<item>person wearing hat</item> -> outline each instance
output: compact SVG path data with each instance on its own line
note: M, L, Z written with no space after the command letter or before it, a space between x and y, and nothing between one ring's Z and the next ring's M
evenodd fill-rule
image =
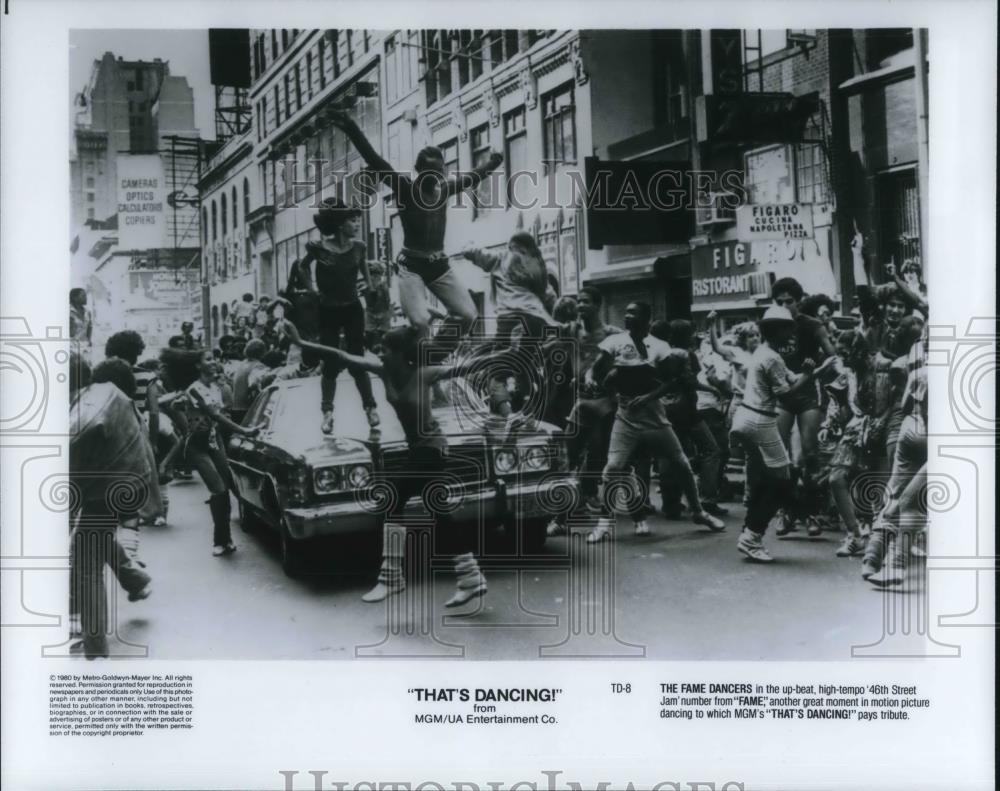
M731 434L746 452L748 469L747 478L751 483L744 527L737 544L737 549L752 561L771 562L772 558L763 545L762 539L772 518L789 499L792 491L791 461L778 424L779 399L790 399L814 386L816 375L835 362L836 357L829 357L819 369L812 358L802 360L802 374L790 372L779 350L783 348L794 338L797 328L793 313L784 307L775 305L767 309L759 324L762 341L748 361L743 400L734 416Z
M377 153L354 120L344 110L331 113L331 121L347 135L377 179L391 188L399 213L404 235L403 246L398 257L400 301L406 317L424 338L430 336L431 320L426 291L431 291L443 304L458 327L460 336L464 336L478 316L478 311L468 290L451 267L447 255L443 252L449 198L474 188L503 162L503 155L494 151L485 164L468 172L448 177L441 149L429 145L420 151L415 162L416 178L396 172L390 163Z
M306 254L297 267L298 285L318 295L317 316L319 344L339 348L341 332L345 337L348 354L364 356L365 313L357 287L359 272L363 278L367 289L373 288L367 261L365 244L357 238L360 231L360 209L348 206L337 198L324 199L313 219L323 238L306 244ZM335 356L323 361L321 405L323 415L321 429L324 434L332 434L334 425L333 410L337 378L344 367ZM369 376L365 369L356 367L351 369L370 427L375 428L380 422Z

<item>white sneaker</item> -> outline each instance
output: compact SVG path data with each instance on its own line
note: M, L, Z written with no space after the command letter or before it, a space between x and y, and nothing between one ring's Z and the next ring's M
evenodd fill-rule
M634 534L637 536L648 536L651 532L647 522L643 518L634 522Z
M614 524L613 519L601 517L592 532L588 535L586 540L588 544L595 544L612 537Z
M749 559L757 562L768 563L774 561L763 545L761 536L745 528L738 539L737 546L738 551L744 555Z

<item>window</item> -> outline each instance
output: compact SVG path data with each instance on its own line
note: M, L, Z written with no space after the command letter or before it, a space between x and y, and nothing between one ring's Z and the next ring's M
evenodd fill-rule
M201 213L202 233L203 244L206 245L208 244L208 217L207 210L204 206Z
M919 198L915 169L909 168L889 173L877 174L875 184L876 205L880 208L879 239L879 260L886 262L894 261L899 268L905 261L913 260L921 264L921 244Z
M89 173L89 172L93 172L94 168L94 162L91 160L89 160L84 163L85 171Z
M233 227L235 230L238 226L238 214L237 191L234 184L231 191L231 201L233 216Z
M256 40L254 44L253 53L253 72L255 78L259 77L263 70L261 64L261 57L259 40Z
M518 53L518 30L489 30L486 36L488 42L491 65L495 68Z
M543 159L546 172L551 172L563 164L576 162L575 117L575 109L572 83L542 97L544 154Z
M227 227L227 202L225 192L221 196L221 229L224 236Z
M291 104L290 74L287 71L283 77L284 87L284 106L285 116L286 120L292 116Z
M425 79L428 105L433 103L445 97L452 92L451 71L451 39L447 30L429 30L424 32L424 58L426 65Z
M368 50L367 35L367 31L362 30L356 31L349 31L349 40L351 47L351 64L357 63Z
M313 80L312 76L313 62L312 52L306 53L305 70L307 98L311 99L313 92Z
M245 223L250 213L250 195L249 182L247 178L244 178L243 185L243 204L244 221Z
M353 63L353 31L349 30L339 31L341 37L338 43L339 59L341 71L348 69Z
M656 126L665 128L670 140L676 140L689 136L688 83L686 64L682 37L673 31L664 31L657 34L654 40L654 61L655 65L654 80L654 122Z
M273 95L275 118L275 127L279 127L281 123L280 106L280 99L279 86L275 84L273 91Z
M438 146L442 152L446 172L449 176L458 170L459 165L458 142L456 137Z
M399 59L397 49L398 49L395 34L385 40L385 45L386 95L387 100L391 102L396 100L399 96L398 79Z
M217 239L217 204L213 199L211 206L211 216L212 234L212 238L213 244Z
M287 29L281 29L281 39L282 51L286 50L288 46L289 42L288 31Z
M276 30L271 29L271 33L272 57L272 61L277 60L279 53L278 51L277 34Z
M461 30L458 34L459 39L458 44L458 50L459 54L457 60L459 85L464 86L468 84L470 80L471 68L470 59L468 54L472 44L472 32L468 30Z
M87 202L93 203L95 199L95 195L93 192L90 192L86 193L86 198Z
M526 112L523 106L504 115L503 119L504 139L504 151L507 179L506 192L508 208L513 202L515 181L513 175L527 169L527 153Z
M326 43L325 38L321 37L318 43L318 60L319 82L319 86L321 90L325 87L326 83L325 65Z
M487 123L472 130L470 135L473 168L487 163L491 152L489 133L489 124ZM493 179L488 175L476 188L473 198L474 217L478 216L482 208L492 208Z
M302 92L301 71L299 63L296 63L294 69L293 77L295 85L296 105L297 110L302 110Z
M86 187L91 188L95 187L94 186L94 178L92 177L87 177L86 180Z
M95 217L95 212L94 208L88 208L87 211L87 218L90 219L94 219Z
M816 143L801 143L797 145L796 156L796 183L797 201L801 203L824 203L829 201L829 182L827 177L826 156L820 144Z
M793 156L788 145L776 145L750 151L744 155L745 169L745 186L748 202L753 204L772 203L794 203L794 173L792 165Z

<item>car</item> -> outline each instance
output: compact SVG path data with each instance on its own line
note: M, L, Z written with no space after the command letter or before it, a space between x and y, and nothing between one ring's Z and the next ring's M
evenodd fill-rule
M376 431L369 429L352 380L343 373L335 404L335 428L332 436L320 433L320 376L276 382L261 392L243 418L243 425L260 427L257 437L234 435L227 444L227 452L237 484L240 518L246 530L262 526L278 531L283 569L292 577L301 573L313 539L380 530L394 478L406 474L407 447L404 433L385 397L380 380L371 378L382 422ZM546 525L555 512L568 511L578 499L579 482L568 470L564 437L557 427L541 422L491 416L482 396L465 379L455 378L435 388L432 413L449 440L448 466L435 497L466 529L483 531L501 524L522 556L539 553L546 539ZM405 517L428 517L419 497L410 499Z

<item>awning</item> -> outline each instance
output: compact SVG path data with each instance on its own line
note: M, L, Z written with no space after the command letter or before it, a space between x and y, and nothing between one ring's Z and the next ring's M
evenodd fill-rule
M655 277L655 263L660 259L660 255L624 261L602 266L598 268L589 266L580 273L582 284L615 281L628 281Z

